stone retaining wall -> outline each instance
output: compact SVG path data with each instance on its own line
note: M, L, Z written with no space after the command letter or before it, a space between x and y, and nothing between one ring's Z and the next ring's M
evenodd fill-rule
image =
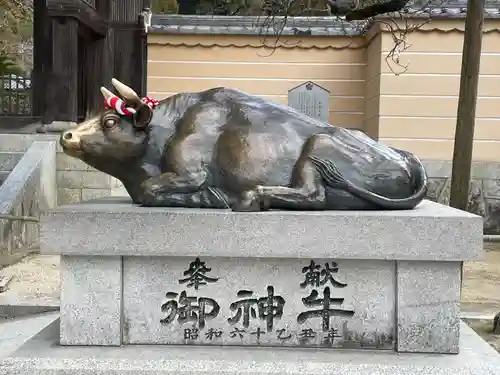
M489 234L496 235L500 234L500 163L488 162L473 162L471 170L471 182L469 192L469 202L468 211L484 217L484 233ZM445 204L449 204L452 165L451 161L425 161L430 183L428 198L434 201Z
M4 152L0 151L0 186L4 182L7 177L21 159L25 153L21 152Z
M1 134L0 152L7 153L25 153L34 141L51 141L55 144L56 150L56 159L55 163L57 183L57 204L62 205L111 195L111 190L114 186L116 180L110 176L96 170L77 159L68 156L63 153L61 147L58 142L59 136L56 134Z
M55 162L55 142L34 142L29 148L0 187L0 214L7 215L39 217L41 210L56 207L56 182L54 166ZM39 247L39 223L14 220L0 220L0 266L9 265Z

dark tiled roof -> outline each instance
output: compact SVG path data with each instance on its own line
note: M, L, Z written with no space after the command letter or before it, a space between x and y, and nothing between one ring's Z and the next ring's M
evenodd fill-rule
M456 7L460 8L461 7L466 7L468 2L468 0L430 0L432 1L424 0L416 0L412 2L419 5L428 4L431 6L437 6ZM500 0L486 0L485 3L485 7L500 7Z
M408 11L411 15L419 17L446 18L465 18L468 0L415 0L408 3ZM500 0L485 0L485 18L500 18Z
M155 33L182 34L210 34L243 35L276 35L276 27L280 28L279 22L284 17L276 17L272 23L265 17L235 16L203 16L191 15L187 16L164 14L153 14L149 31ZM361 35L366 32L369 23L365 21L349 23L334 17L287 17L286 25L282 30L281 35L312 36L333 36L337 35L350 36ZM440 19L458 19L465 18L467 5L467 0L412 0L404 11L410 17ZM485 0L485 19L500 19L500 0ZM389 17L392 15L383 15L379 18Z
M222 34L245 35L276 35L279 24L283 17L276 17L273 21L265 17L251 16L193 16L167 15L153 14L150 30L152 32L175 34ZM289 17L286 21L286 25L282 30L281 35L314 36L329 36L336 35L352 36L361 35L365 29L365 22L355 23L348 23L332 17Z

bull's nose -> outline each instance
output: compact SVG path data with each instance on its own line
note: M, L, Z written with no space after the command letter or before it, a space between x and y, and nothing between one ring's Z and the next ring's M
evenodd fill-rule
M79 140L78 133L75 133L74 130L69 130L64 132L63 132L60 137L60 144L66 149L78 149L79 147Z

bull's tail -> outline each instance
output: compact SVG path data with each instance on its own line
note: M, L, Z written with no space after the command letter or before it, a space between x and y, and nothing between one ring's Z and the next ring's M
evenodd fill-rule
M421 161L412 154L398 150L396 150L404 155L417 165L414 193L410 196L406 198L393 198L385 197L369 191L352 183L343 176L333 162L313 156L309 156L310 161L314 164L322 178L328 186L345 190L356 196L373 204L383 210L399 210L412 209L424 199L427 193L428 187L428 180L426 171Z

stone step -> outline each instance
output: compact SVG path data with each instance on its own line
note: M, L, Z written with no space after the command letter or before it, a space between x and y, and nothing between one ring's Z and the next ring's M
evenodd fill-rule
M383 351L361 350L304 349L226 347L158 345L134 345L118 347L67 347L59 346L59 321L55 321L4 360L0 361L0 375L22 375L26 374L49 375L61 374L68 375L118 375L175 375L182 374L225 375L235 374L256 375L383 375L471 375L491 375L500 373L500 355L464 323L461 324L460 353L456 355L444 354L398 353L388 350Z
M0 358L4 358L16 350L26 342L53 322L58 320L59 312L51 313L40 313L36 315L28 315L26 314L21 317L15 316L17 317L6 319L0 319Z

